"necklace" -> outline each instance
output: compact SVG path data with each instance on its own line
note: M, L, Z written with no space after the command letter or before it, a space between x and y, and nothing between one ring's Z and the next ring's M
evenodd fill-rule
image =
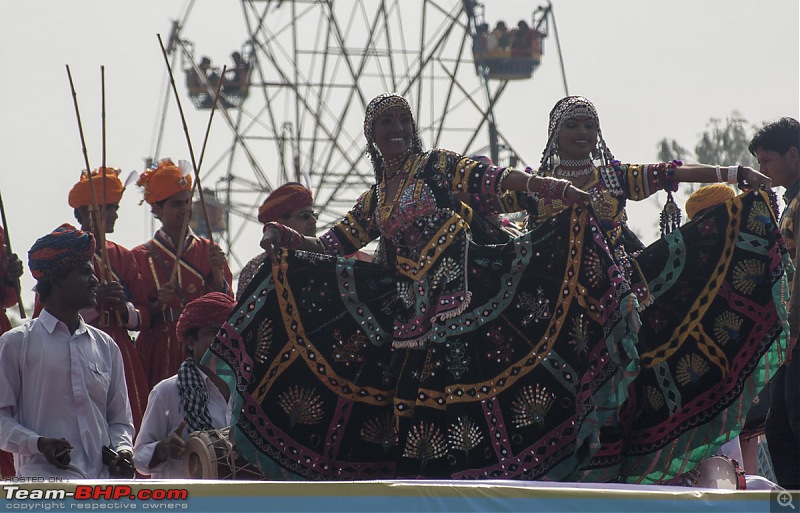
M403 165L408 156L408 153L405 153L397 157L389 160L384 160L384 179L392 179L403 169Z
M589 157L581 159L561 159L558 165L562 167L571 168L584 168L588 166L592 166L592 161Z
M554 170L553 174L557 176L566 177L570 178L573 177L581 177L589 175L593 172L593 168L580 169L572 170L565 170L559 167Z
M412 165L416 160L408 158L400 169L404 172L397 171L389 178L385 173L385 179L381 181L377 188L377 209L380 221L384 222L389 218L392 213L394 206L398 201L405 187L406 181L410 175L410 169ZM386 194L387 184L387 180L399 174L400 179L392 200Z
M588 158L583 159L571 160L562 160L558 163L553 172L554 175L571 178L578 177L583 177L591 174L594 170L594 166L592 160Z

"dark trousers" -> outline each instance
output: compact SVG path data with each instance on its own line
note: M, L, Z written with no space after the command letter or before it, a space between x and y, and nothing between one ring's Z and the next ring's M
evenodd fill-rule
M779 485L788 489L800 489L800 344L796 344L793 350L791 361L781 367L777 372L772 381L770 409L765 424L765 432L768 446L776 478Z

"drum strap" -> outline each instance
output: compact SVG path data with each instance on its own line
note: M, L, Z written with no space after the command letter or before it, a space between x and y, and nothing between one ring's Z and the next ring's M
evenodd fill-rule
M208 409L209 395L202 375L195 363L193 358L187 358L181 365L178 372L177 383L181 404L185 414L185 420L189 428L189 432L214 429Z

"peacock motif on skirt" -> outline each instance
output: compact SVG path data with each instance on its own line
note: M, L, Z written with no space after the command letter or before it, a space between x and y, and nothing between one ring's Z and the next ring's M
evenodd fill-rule
M684 386L698 381L709 369L708 362L698 354L694 353L685 356L678 362L676 373L676 378L679 383Z
M537 383L535 389L531 385L525 386L513 403L511 407L513 424L518 428L530 426L535 423L540 426L544 426L544 421L547 414L552 407L555 401L555 394L549 394L546 386L542 386Z
M763 263L753 259L749 259L741 261L737 264L733 272L733 284L735 288L745 295L751 295L756 286L764 284L768 281L765 275L765 267Z
M291 428L297 424L311 425L319 423L323 417L323 402L317 391L310 387L301 387L296 385L281 393L278 399L278 403L283 410L289 417L289 423Z
M424 467L427 462L445 456L447 449L447 443L444 435L439 428L432 424L423 422L418 425L413 426L409 432L403 457L413 458L421 461L421 466Z
M394 418L388 413L382 416L374 418L367 421L361 431L361 438L367 442L376 444L380 446L387 452L397 444L397 435L394 425Z
M740 317L730 311L726 311L720 315L714 320L713 329L717 342L724 346L729 342L738 340L743 321Z

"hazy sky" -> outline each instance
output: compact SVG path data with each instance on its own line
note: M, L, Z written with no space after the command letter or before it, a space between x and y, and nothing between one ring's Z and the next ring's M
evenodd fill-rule
M628 162L655 162L657 140L667 136L692 149L711 117L726 119L735 110L751 123L759 125L785 115L798 117L800 86L798 30L798 0L662 0L553 0L570 94L589 96L598 108L606 141L618 159ZM108 164L127 171L142 170L142 158L152 152L164 88L165 67L155 34L169 35L170 20L182 17L187 4L184 0L88 1L1 0L0 5L0 62L3 70L0 85L0 150L4 158L0 182L13 248L27 265L27 251L36 239L63 222L75 222L66 197L84 165L65 64L69 64L76 83L92 168L100 166L100 65L105 66ZM538 163L546 138L547 115L554 102L565 94L553 35L546 42L542 64L531 80L510 84L495 112L500 128L529 163ZM242 7L237 0L201 0L194 7L184 31L196 44L199 52L221 63L244 42ZM149 208L137 205L142 194L132 186L123 199L116 233L108 237L130 248L151 237ZM529 19L539 1L486 0L486 21ZM185 139L179 121L167 126L161 156L188 158ZM645 202L632 209L634 225L652 239L658 204ZM191 133L199 147L208 114L194 111L184 102ZM214 125L210 146L229 143L230 133ZM31 303L33 280L27 272L22 285L25 303ZM246 258L259 251L254 239L250 249L238 249ZM444 6L456 0L440 0ZM408 0L408 9L418 4Z

